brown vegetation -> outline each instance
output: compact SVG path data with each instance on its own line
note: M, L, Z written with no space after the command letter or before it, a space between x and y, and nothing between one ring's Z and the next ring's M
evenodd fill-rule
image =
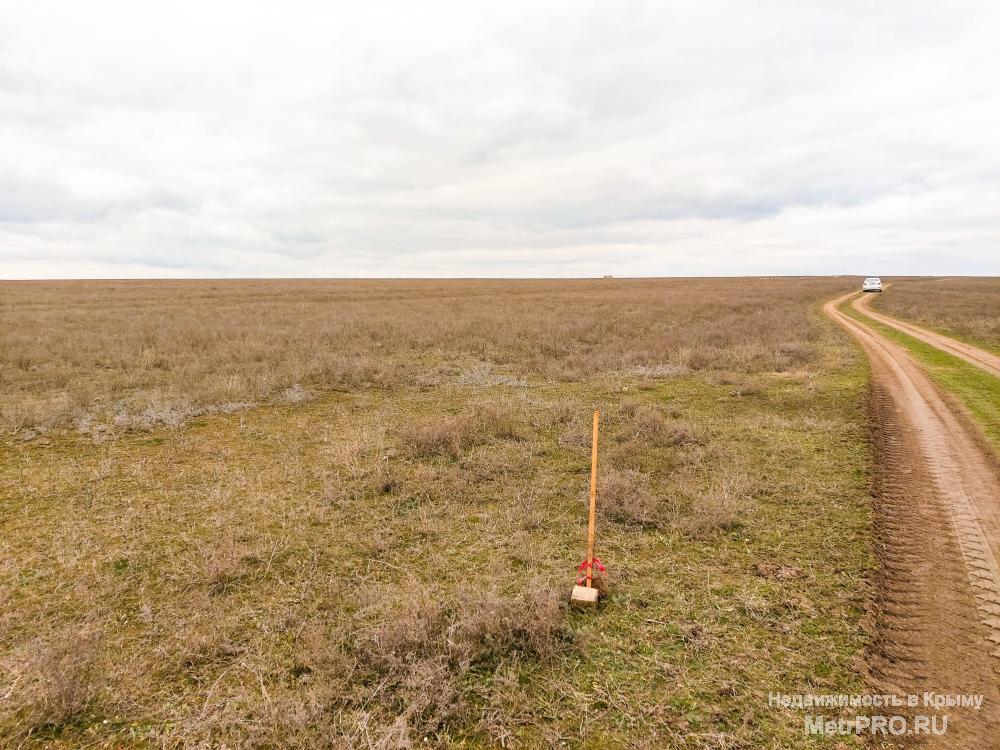
M76 720L86 712L95 696L96 688L93 672L97 642L96 634L71 628L58 629L32 644L25 661L17 665L15 682L4 698L28 728L35 730L61 726Z
M806 745L799 716L770 710L759 698L766 690L848 692L861 689L855 668L867 524L861 398L865 371L857 354L812 308L845 286L837 280L691 280L583 282L235 282L12 285L18 305L5 298L4 409L9 419L0 447L0 745L29 747L471 747L632 746L713 748ZM608 566L611 595L596 616L564 607L584 549L592 408L603 414L598 553ZM777 580L756 572L761 559L802 570L802 577Z
M464 450L494 438L516 440L522 437L523 429L516 411L510 404L478 406L471 412L453 416L436 417L405 427L401 434L401 445L403 450L418 458L442 454L456 457Z
M1000 278L947 277L941 278L896 280L876 299L876 305L885 312L943 332L958 336L1000 352Z
M529 281L190 281L0 282L0 397L4 429L37 430L72 421L83 429L125 429L177 424L207 411L232 410L265 400L287 401L305 398L310 390L431 385L451 380L472 385L515 383L528 379L574 380L598 374L629 373L655 377L684 371L710 369L752 372L805 367L814 362L817 330L802 313L803 307L844 287L843 279L675 279L669 280Z
M534 584L518 597L502 597L493 592L461 592L455 601L431 597L415 583L404 602L395 604L396 611L381 615L379 627L352 644L361 683L379 691L380 702L396 717L384 733L397 745L407 746L434 734L450 723L475 727L481 724L481 712L471 703L477 697L462 680L473 670L490 675L516 665L519 660L545 660L569 649L574 635L564 625L565 600L561 592ZM364 706L374 698L373 690L344 700L344 708ZM502 703L490 707L502 710Z
M637 470L625 470L609 469L601 474L598 483L598 491L601 501L599 508L602 516L613 521L643 525L655 525L665 518L665 510L661 507L659 498L650 490L648 477Z

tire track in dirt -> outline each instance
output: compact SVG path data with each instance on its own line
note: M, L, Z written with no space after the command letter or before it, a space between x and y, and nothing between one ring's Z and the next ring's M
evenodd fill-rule
M881 566L874 579L875 599L872 610L873 644L869 668L872 688L884 693L973 693L986 695L982 710L955 709L950 712L948 733L939 737L905 739L903 744L948 748L992 748L1000 746L1000 564L1000 472L973 425L930 380L904 348L836 309L850 294L826 304L823 311L858 340L870 360L872 373L871 415L876 457L875 475L877 552Z
M907 322L902 321L874 310L870 305L874 295L863 295L852 303L854 308L875 320L965 361L1000 378L1000 356L966 343Z

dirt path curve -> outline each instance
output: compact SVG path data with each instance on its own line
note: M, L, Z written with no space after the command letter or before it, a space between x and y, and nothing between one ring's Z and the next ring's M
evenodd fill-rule
M836 309L850 294L824 305L824 312L851 333L863 347L872 366L872 420L876 451L875 473L877 552L881 566L873 582L876 593L872 625L874 641L869 669L873 688L889 693L973 693L986 695L982 710L948 709L949 729L944 736L904 742L944 748L1000 748L1000 477L997 464L974 427L948 397L944 396L903 348Z
M868 294L858 298L852 303L854 308L873 319L966 361L1000 378L1000 356L993 353L910 323L902 321L871 309L871 302L874 295Z

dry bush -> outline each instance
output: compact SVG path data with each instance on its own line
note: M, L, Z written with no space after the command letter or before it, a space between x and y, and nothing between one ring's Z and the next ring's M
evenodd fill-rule
M690 422L669 417L658 407L626 398L619 407L625 435L630 439L661 446L675 446L702 443L705 438L703 429Z
M701 369L755 372L813 365L819 328L806 312L808 306L850 288L848 279L684 279L528 281L152 281L0 282L0 396L3 425L8 430L44 429L90 415L98 422L117 422L132 429L173 423L213 406L288 400L289 390L389 388L423 383L430 372L456 372L460 384L520 386L532 379L573 380L624 372L658 378Z
M18 717L17 725L24 734L46 728L57 728L73 722L88 711L97 695L95 674L100 636L93 630L85 627L67 629L54 633L30 646L25 657L16 662L12 660L4 664L5 678L0 684L5 699L0 704L0 716L5 707Z
M354 652L360 673L379 694L379 704L391 712L381 734L392 736L402 747L431 735L447 725L477 726L479 713L469 702L470 686L464 683L473 668L480 676L490 674L523 660L544 660L566 651L573 639L564 622L565 600L559 591L531 585L519 598L505 598L494 592L460 593L455 599L437 600L420 591L419 584L408 587L412 597L394 605L396 611L385 615L385 622L369 636L356 642ZM371 699L359 697L363 704Z
M418 458L442 455L457 456L463 450L473 444L475 438L481 437L475 429L475 422L466 415L436 417L408 427L400 432L404 450L409 454Z
M520 440L524 435L524 427L519 415L511 407L504 405L483 405L470 412L458 415L436 417L408 427L401 431L401 440L405 451L412 456L420 458L442 455L456 457L465 450L493 439Z
M660 501L650 488L648 477L641 472L633 470L618 470L609 468L599 473L597 507L603 517L616 522L643 525L656 525L664 519L664 509Z
M474 419L479 431L493 438L505 440L522 440L525 436L525 428L521 415L515 406L508 403L492 403L478 406L474 413Z

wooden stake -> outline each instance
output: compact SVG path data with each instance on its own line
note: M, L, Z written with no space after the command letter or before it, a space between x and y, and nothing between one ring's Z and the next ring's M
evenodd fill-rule
M586 584L588 588L592 588L593 582L593 567L595 536L597 473L598 457L598 443L599 411L595 409L593 417L592 453L591 460L591 473L587 553L587 569Z
M590 608L597 608L600 592L593 585L593 573L595 537L596 505L598 446L599 410L594 410L593 425L590 496L588 525L586 586L574 585L571 595L571 605Z

